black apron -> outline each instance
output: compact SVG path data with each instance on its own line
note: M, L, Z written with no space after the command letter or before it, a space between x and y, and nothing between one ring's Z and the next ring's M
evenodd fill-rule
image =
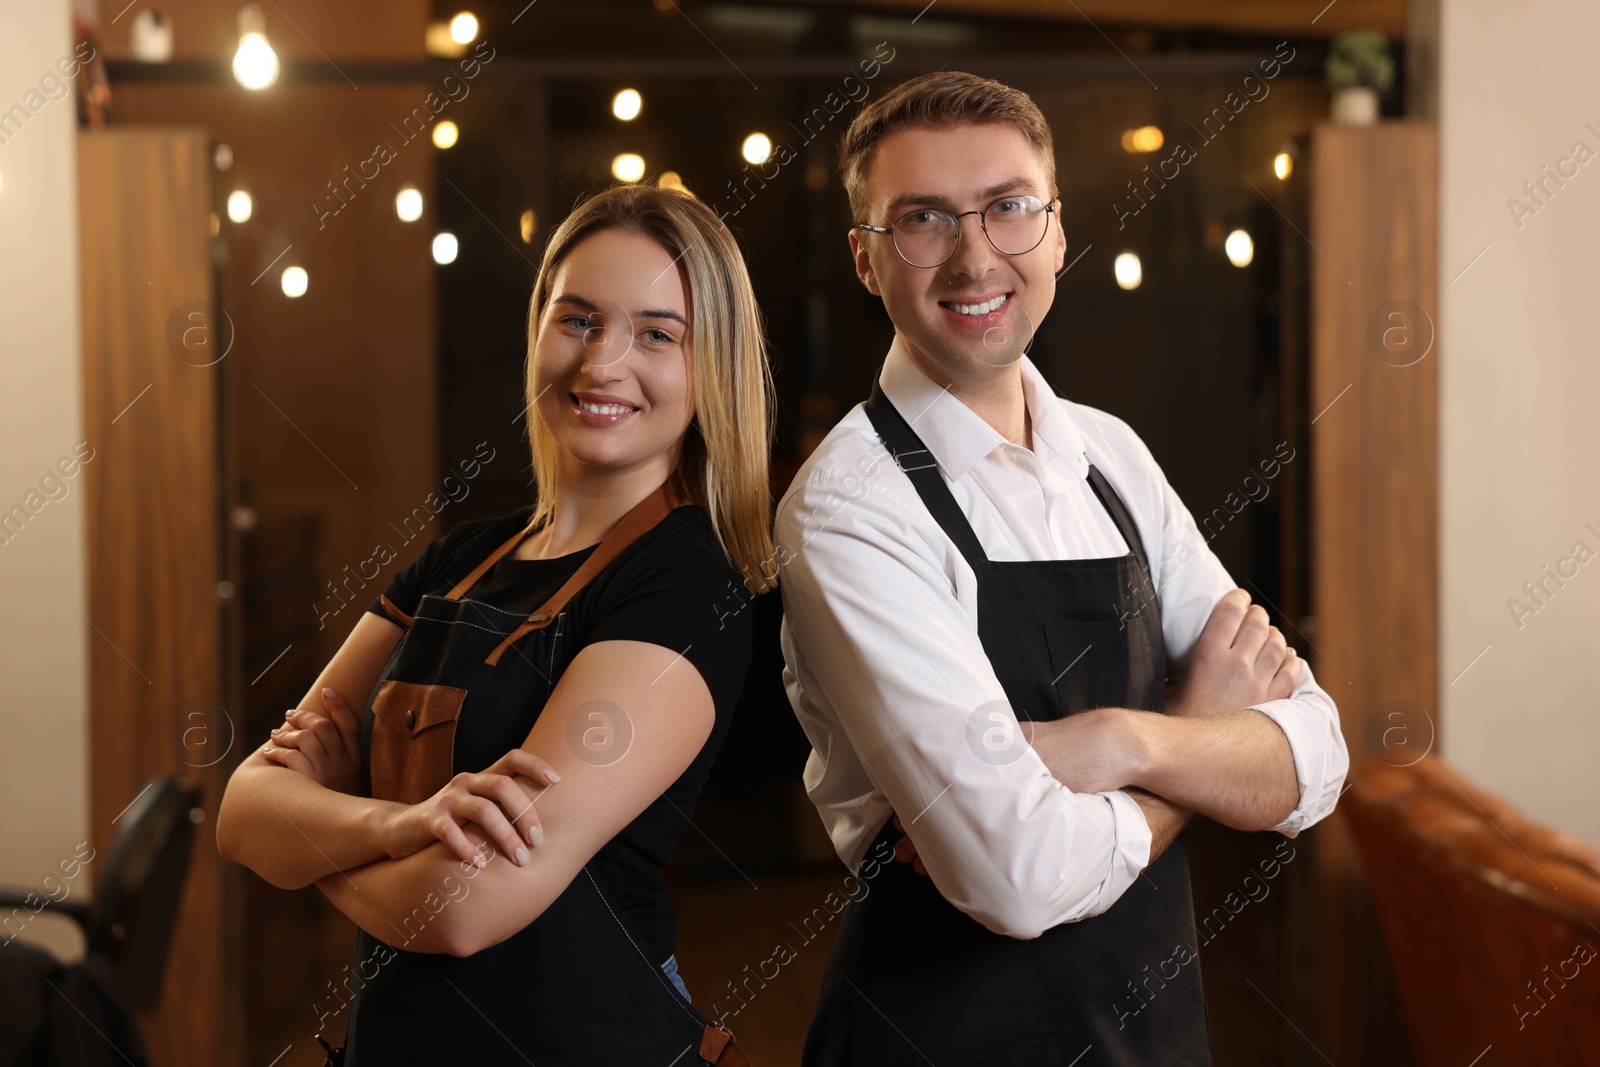
M846 906L803 1054L806 1067L926 1063L967 1067L1210 1067L1209 1037L1194 935L1192 902L1185 848L1181 836L1101 915L1053 927L1036 939L1021 940L994 933L943 899L931 880L905 863L889 862L875 876L872 892ZM1135 524L1116 492L1092 464L1087 478L1131 550L1126 556L1103 559L990 562L923 443L875 383L865 411L937 522L958 547L978 578L979 639L1018 719L1051 720L1101 706L1160 710L1165 685L1165 649L1150 571ZM902 835L887 821L868 854Z
M465 958L403 949L444 907L472 907L472 871L452 870L452 880L396 925L389 941L358 931L344 1066L389 1067L393 1065L574 1064L748 1065L729 1031L715 1027L671 984L591 861L539 918L505 941ZM524 742L557 681L579 649L569 634L565 604L620 554L685 498L674 480L633 508L553 597L528 617L462 595L531 532L531 525L505 542L443 596L425 595L412 618L385 600L384 607L406 630L382 672L361 736L373 797L415 804L442 788L454 773L483 769ZM497 854L490 862L514 862Z

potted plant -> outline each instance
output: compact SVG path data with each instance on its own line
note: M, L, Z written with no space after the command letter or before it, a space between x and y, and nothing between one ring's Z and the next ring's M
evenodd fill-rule
M1395 71L1387 40L1380 30L1343 31L1331 39L1325 70L1329 85L1332 90L1331 119L1338 124L1362 126L1375 124L1379 115L1379 96L1391 89Z

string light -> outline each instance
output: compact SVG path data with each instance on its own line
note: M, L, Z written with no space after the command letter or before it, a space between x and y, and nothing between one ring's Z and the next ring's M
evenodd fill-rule
M450 36L455 43L463 45L471 43L477 36L479 29L478 19L471 12L462 12L453 17L450 23Z
M1131 251L1124 251L1115 258L1114 265L1114 273L1118 286L1125 290L1132 290L1138 288L1142 282L1142 266L1139 256Z
M618 180L627 183L635 182L642 178L646 169L646 163L642 156L635 153L623 153L614 157L611 166L612 175Z
M620 91L615 95L612 104L613 115L621 121L631 121L639 115L642 109L642 96L636 89L627 88Z
M255 91L267 88L276 81L279 71L279 62L265 35L265 20L259 4L253 1L241 7L237 21L240 36L239 43L232 66L235 77L244 88Z
M456 260L459 248L457 239L454 234L447 231L443 231L435 235L432 242L432 254L436 263L440 265L447 265L452 263Z
M745 161L753 165L758 165L766 162L770 159L772 152L772 142L768 136L760 132L754 132L747 136L742 145L742 155Z
M413 185L407 184L396 193L395 204L397 215L402 222L415 222L421 217L424 207L424 199L422 193Z
M1254 247L1252 238L1244 229L1235 229L1228 234L1224 243L1224 249L1228 258L1233 265L1240 268L1248 267L1253 260Z
M1161 130L1152 124L1128 130L1121 135L1121 144L1124 150L1131 154L1151 153L1160 149L1164 143L1164 136Z

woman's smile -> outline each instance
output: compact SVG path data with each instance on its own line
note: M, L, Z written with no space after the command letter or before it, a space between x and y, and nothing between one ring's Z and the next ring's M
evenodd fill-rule
M607 394L583 392L569 394L575 412L580 420L588 425L605 428L617 426L626 421L641 410L641 406L633 404L622 398Z

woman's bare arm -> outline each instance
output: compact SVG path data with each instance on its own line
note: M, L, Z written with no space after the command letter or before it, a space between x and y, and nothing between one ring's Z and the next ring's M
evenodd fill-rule
M301 888L327 875L388 857L378 833L386 818L404 805L346 794L325 788L306 775L266 760L255 747L230 777L217 817L217 849L224 859L244 864L272 884L285 889ZM297 707L330 716L319 694L327 686L363 705L403 632L397 624L365 611L355 627Z
M440 843L398 860L382 860L340 876L322 878L317 884L335 905L362 929L391 942L402 925L411 931L404 946L412 951L469 955L505 939L539 917L601 847L644 810L685 771L708 739L715 720L713 699L699 671L671 649L644 642L610 640L586 647L565 671L522 748L545 758L560 774L560 784L548 788L518 774L515 781L539 812L545 843L534 849L527 865L497 856L493 845L484 850L490 860L481 871L472 869ZM582 741L585 731L623 731L631 734L631 745L617 758L597 759ZM480 847L487 839L479 827L467 831Z

